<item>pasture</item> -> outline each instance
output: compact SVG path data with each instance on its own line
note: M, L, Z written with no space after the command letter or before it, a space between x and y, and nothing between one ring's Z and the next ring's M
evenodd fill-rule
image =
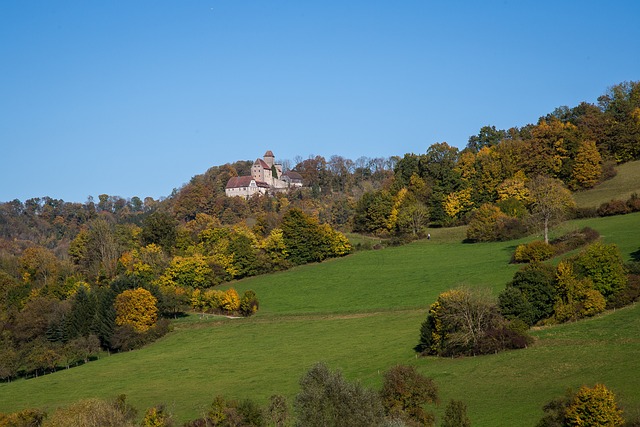
M0 384L0 412L8 412L30 407L50 409L87 397L111 397L124 393L139 411L158 403L165 403L180 423L199 416L218 394L237 399L252 398L264 405L271 394L284 394L292 403L302 374L318 360L367 386L379 388L384 370L396 364L412 364L439 384L441 404L436 410L440 414L450 398L466 401L473 426L533 426L542 416L542 405L571 387L600 382L615 390L628 414L640 414L640 376L636 375L640 350L640 307L636 305L584 321L533 331L537 341L530 348L487 356L451 359L417 358L413 350L429 306L443 290L462 285L489 288L497 296L519 267L508 263L515 245L536 237L502 243L463 244L464 228L431 230L431 238L404 246L361 252L325 263L302 266L280 273L256 277L229 284L240 292L253 288L260 301L260 311L253 318L237 319L193 315L175 322L173 332L144 349L104 357L86 365L37 378ZM600 232L604 241L618 244L626 261L640 248L640 213L623 216L572 221L563 224L555 233L588 225Z

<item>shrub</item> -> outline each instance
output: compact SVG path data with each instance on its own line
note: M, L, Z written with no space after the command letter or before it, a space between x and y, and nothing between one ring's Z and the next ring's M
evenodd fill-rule
M450 400L445 410L444 416L442 422L442 427L471 427L471 422L467 415L467 406L464 402L455 400Z
M247 317L252 315L257 312L259 307L259 303L256 294L253 290L246 290L240 300L240 312L243 316Z
M598 215L603 217L608 216L627 214L630 210L625 202L621 200L613 200L601 204L597 210Z
M592 218L594 218L598 216L597 208L593 207L577 207L573 209L573 214L572 216L577 219Z
M630 212L636 212L640 211L640 197L637 193L633 193L627 201L626 203L628 208Z
M538 240L525 244L519 245L516 249L513 258L515 262L520 263L540 262L551 258L554 254L554 249L552 245L543 241Z
M595 230L589 227L584 227L583 229L570 232L551 241L550 243L554 248L556 255L562 254L578 248L595 241L600 237L600 234Z

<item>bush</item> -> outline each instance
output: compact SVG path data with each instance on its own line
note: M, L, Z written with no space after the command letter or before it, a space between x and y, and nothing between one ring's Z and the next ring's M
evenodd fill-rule
M633 193L627 201L626 203L628 208L630 212L636 212L640 211L640 198L637 193Z
M573 217L577 219L592 218L594 218L598 216L597 208L593 207L577 207L573 209Z
M585 227L578 231L573 231L565 234L551 241L550 243L554 248L556 256L578 248L595 241L600 237L600 234L595 230L589 227Z
M603 217L608 216L621 215L629 213L630 211L627 205L627 203L621 200L613 200L601 204L597 210L598 215Z
M540 262L552 258L554 254L554 247L550 244L543 241L538 241L538 240L526 244L522 244L517 247L514 254L513 259L516 263L521 263Z

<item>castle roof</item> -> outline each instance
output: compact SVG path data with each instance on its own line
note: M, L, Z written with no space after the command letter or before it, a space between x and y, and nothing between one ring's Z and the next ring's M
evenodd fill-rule
M288 171L283 173L283 176L288 176L290 179L295 180L302 180L303 178L298 172L292 171Z
M263 157L275 157L272 151L271 150L267 150Z
M258 164L264 169L270 170L272 168L262 159L258 159L254 162L254 166L256 164Z
M255 182L258 187L269 188L271 187L267 183L260 181L256 181L250 176L239 176L235 177L231 177L227 183L226 188L241 188L250 187L251 181L255 181Z

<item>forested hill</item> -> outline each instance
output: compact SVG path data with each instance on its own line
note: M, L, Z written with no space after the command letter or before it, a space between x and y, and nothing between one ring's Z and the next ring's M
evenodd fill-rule
M486 203L497 203L507 214L523 210L516 201L523 196L517 192L532 176L543 175L559 179L570 189L576 191L593 187L614 175L616 165L640 158L640 82L625 82L609 88L594 104L585 102L573 107L562 106L543 116L536 123L502 130L488 124L471 138L463 151L444 142L431 144L424 154L409 153L388 158L359 158L354 160L335 155L328 159L318 156L299 161L292 168L302 175L306 188L289 194L245 200L224 197L224 187L230 177L249 174L252 161L243 161L212 167L163 200L134 197L130 199L104 194L95 201L91 199L84 203L69 203L50 197L29 199L23 202L16 200L0 204L0 236L4 253L17 254L32 243L53 250L58 257L66 258L69 243L97 217L107 218L110 223L129 227L141 225L145 217L158 210L165 212L181 224L195 219L197 214L207 214L226 226L242 222L266 234L278 225L282 215L289 207L296 207L337 229L383 235L401 235L415 232L425 225L448 225L466 223L473 212Z

